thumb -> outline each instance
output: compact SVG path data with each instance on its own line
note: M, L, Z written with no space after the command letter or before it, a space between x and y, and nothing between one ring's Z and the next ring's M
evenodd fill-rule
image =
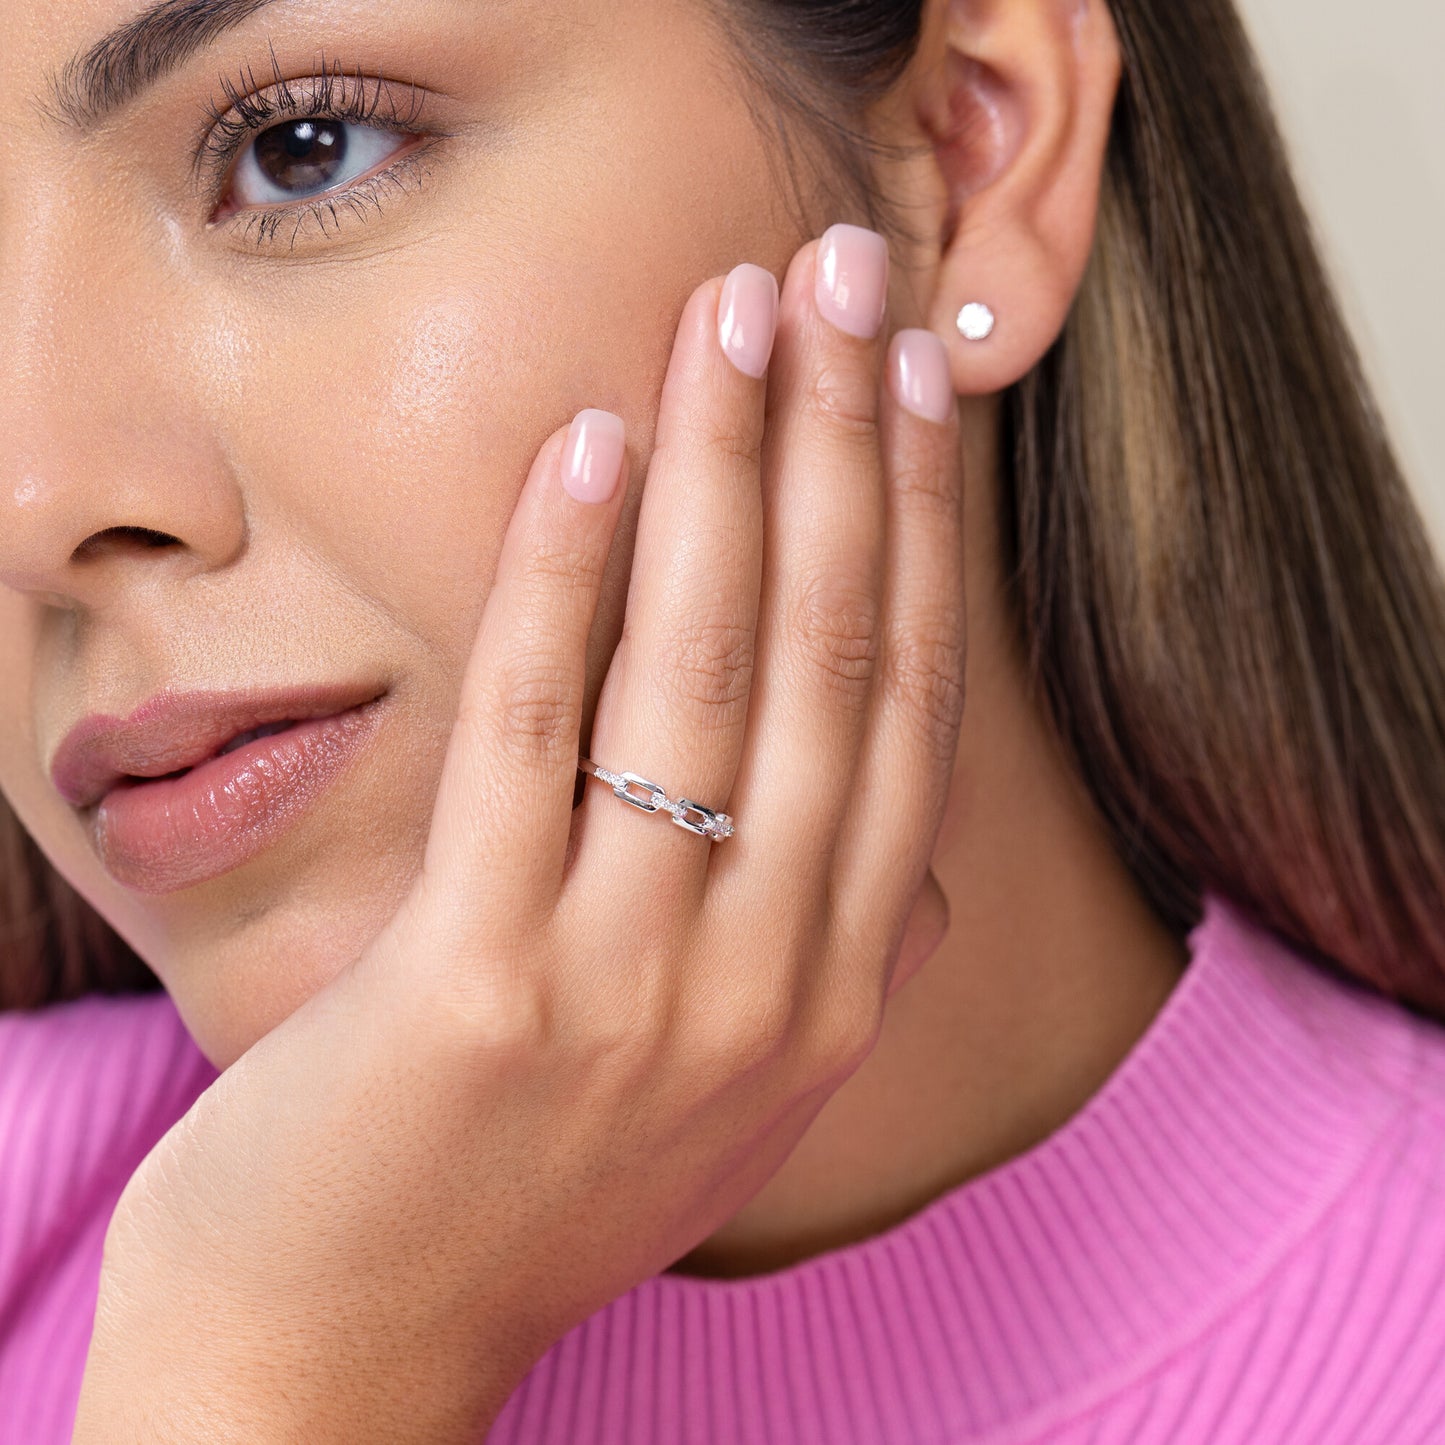
M939 947L947 933L951 921L948 901L930 867L926 872L922 886L905 926L903 941L888 987L889 998L915 974Z

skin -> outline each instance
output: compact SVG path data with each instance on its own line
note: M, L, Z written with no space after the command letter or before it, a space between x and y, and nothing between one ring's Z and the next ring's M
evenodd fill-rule
M309 1000L379 936L418 879L466 666L513 509L541 444L582 407L608 408L626 419L631 471L589 642L582 751L622 620L640 502L678 317L700 281L748 259L782 277L799 245L841 214L816 187L817 215L800 231L718 39L695 0L614 0L604 24L582 3L297 3L254 17L83 144L57 131L30 103L45 72L136 11L132 0L21 1L0 11L0 676L0 788L58 867L155 968L204 1052L224 1068ZM1140 897L1026 688L998 567L997 393L1035 365L1061 328L1092 243L1099 174L1118 69L1117 43L1100 0L942 0L930 5L918 58L869 123L880 137L922 143L910 159L883 162L884 183L923 242L895 249L887 327L927 326L946 341L960 406L968 628L967 705L931 871L948 902L949 930L920 972L889 999L876 1045L820 1109L785 1162L673 1268L729 1276L776 1268L891 1226L948 1188L1037 1143L1083 1105L1137 1039L1177 980L1185 956ZM125 712L163 686L233 686L340 676L375 678L391 687L387 736L303 823L231 875L167 895L141 895L110 879L44 769L62 733L85 711ZM196 107L245 64L263 72L268 36L291 74L303 74L323 32L327 57L427 88L429 119L448 130L422 183L330 236L306 223L293 250L201 229L215 202L188 185ZM156 528L184 544L161 552L117 541L79 565L73 548L104 527ZM1000 318L990 342L970 345L951 326L960 304L984 298ZM666 777L643 748L616 764Z

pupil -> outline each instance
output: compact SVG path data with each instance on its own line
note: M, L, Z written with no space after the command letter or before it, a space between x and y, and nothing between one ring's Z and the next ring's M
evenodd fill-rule
M282 189L301 190L329 186L345 158L346 144L344 128L326 120L306 118L293 120L270 128L257 137L255 144L256 161L266 178Z

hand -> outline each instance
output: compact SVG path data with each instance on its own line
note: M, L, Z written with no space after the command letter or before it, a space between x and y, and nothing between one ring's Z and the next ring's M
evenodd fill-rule
M956 405L941 424L903 410L883 378L888 326L870 341L827 322L813 301L819 241L809 241L788 266L767 380L740 371L718 342L721 277L704 282L686 303L667 373L620 642L604 682L587 756L732 814L736 835L715 843L627 806L591 777L574 814L586 642L626 480L605 503L580 502L560 485L567 430L542 445L513 515L464 680L421 872L407 900L363 955L224 1071L128 1181L110 1226L75 1440L474 1441L531 1367L568 1329L700 1244L759 1190L878 1039L886 998L941 938L947 910L927 869L948 789L962 709L963 616L960 452Z

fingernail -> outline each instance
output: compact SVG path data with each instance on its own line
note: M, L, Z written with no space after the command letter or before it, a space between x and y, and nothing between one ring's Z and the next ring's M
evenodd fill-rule
M866 339L876 336L882 323L887 297L888 257L886 240L874 230L839 222L827 228L821 237L817 255L815 290L817 306L825 318L847 333Z
M932 330L922 328L903 328L891 339L888 373L894 395L900 404L916 415L937 423L946 422L955 403L946 346Z
M570 495L582 502L605 502L614 494L620 475L625 443L625 428L621 417L606 410L587 408L578 412L572 421L565 444L561 465L563 486Z
M724 352L738 369L750 377L759 378L765 373L774 343L779 299L777 280L769 270L751 263L740 263L726 277L719 300L718 313L719 340Z

